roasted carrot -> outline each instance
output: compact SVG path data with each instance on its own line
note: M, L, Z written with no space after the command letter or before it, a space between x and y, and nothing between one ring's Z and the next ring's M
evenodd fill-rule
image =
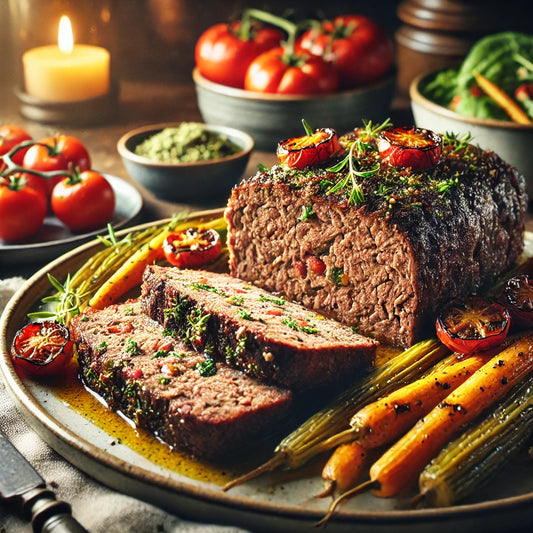
M414 483L422 470L447 442L451 440L460 430L463 425L472 421L485 409L501 398L517 383L533 370L533 334L519 339L492 358L423 418L418 421L415 426L392 446L370 468L370 478L376 483L373 492L376 496L386 497L393 496Z
M507 394L512 387L533 371L533 334L518 339L494 356L455 390L451 393L383 454L370 468L369 479L360 485L347 491L332 502L326 515L318 524L327 522L341 501L369 489L378 497L392 497L414 484L423 469L460 430L464 425L473 421L485 410Z
M329 495L336 491L344 492L355 485L365 471L368 466L369 455L366 449L356 441L339 445L330 457L322 471L322 477L326 483L326 489L316 497L324 497Z
M475 70L473 74L476 81L480 88L497 104L501 107L514 122L524 124L532 124L533 122L524 110L503 90L490 80Z
M454 354L437 368L423 377L363 407L351 418L350 425L356 433L356 438L360 445L367 449L378 447L396 440L447 396L490 359L491 355L485 354L477 354L465 357Z

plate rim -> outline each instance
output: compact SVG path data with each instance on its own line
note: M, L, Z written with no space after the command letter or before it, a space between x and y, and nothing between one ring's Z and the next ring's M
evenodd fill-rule
M173 491L175 498L210 506L219 510L219 523L228 523L249 526L256 523L248 520L260 517L266 520L296 521L296 525L308 527L323 517L323 511L290 504L271 503L224 491L219 487L214 489L199 483L187 483L185 475L183 481L164 476L128 462L109 453L75 433L43 407L15 371L10 360L7 333L21 308L28 310L30 297L35 304L35 297L28 296L28 289L40 285L48 287L47 274L58 270L66 260L76 258L81 261L84 254L88 254L100 241L93 239L51 261L30 277L15 293L6 306L0 318L0 369L8 392L21 416L51 447L76 467L111 488L160 506L182 516L187 516L186 510L161 500L160 491ZM406 510L364 510L342 509L333 516L327 528L334 529L353 528L354 524L366 524L374 531L393 526L409 525L414 526L434 525L442 522L449 525L450 520L476 520L486 512L496 514L504 512L529 513L533 502L533 492L504 498L442 508ZM221 216L225 208L193 212L187 218ZM117 235L163 223L169 218L142 224L118 231ZM151 491L138 491L146 485L158 490L155 499L150 497ZM227 512L237 513L238 521L227 522ZM106 476L107 471L112 471L120 478L118 483ZM124 490L123 477L132 483L128 490ZM525 232L525 239L533 242L533 233ZM90 464L87 468L87 458Z

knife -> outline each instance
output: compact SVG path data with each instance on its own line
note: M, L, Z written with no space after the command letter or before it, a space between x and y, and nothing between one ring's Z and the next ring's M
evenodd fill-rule
M0 497L7 502L14 503L25 520L31 520L34 533L88 533L71 515L71 506L67 503L56 499L54 493L46 488L46 483L39 474L13 445L0 430Z

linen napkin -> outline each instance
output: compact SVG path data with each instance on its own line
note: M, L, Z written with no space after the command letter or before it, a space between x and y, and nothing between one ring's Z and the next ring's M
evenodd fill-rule
M197 523L183 520L156 507L132 497L119 493L99 483L66 461L43 441L24 421L12 402L0 375L0 427L7 437L29 461L45 480L58 499L66 501L72 506L72 514L90 533L98 533L245 533L245 530L236 527ZM26 533L31 531L30 524L14 514L9 503L0 502L0 533ZM13 293L25 282L23 278L16 277L0 280L0 315Z

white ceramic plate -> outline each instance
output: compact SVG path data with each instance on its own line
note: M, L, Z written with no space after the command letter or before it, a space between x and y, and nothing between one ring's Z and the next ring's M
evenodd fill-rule
M196 480L153 462L93 423L58 398L50 387L27 380L21 380L13 368L8 354L11 341L15 333L26 321L26 313L35 306L50 289L46 276L50 272L60 279L77 268L92 254L97 243L92 241L66 254L39 271L14 295L0 321L0 367L8 389L23 417L54 449L79 468L110 487L150 502L184 517L225 524L231 524L258 531L308 531L325 513L330 500L313 498L324 488L317 469L306 470L295 476L266 475L224 493L216 483ZM533 524L533 461L525 454L513 462L488 488L478 491L474 499L462 505L441 509L407 510L400 505L406 503L393 499L379 499L369 494L360 495L343 505L328 524L327 531L390 532L418 532L481 531L485 532L524 531ZM527 233L526 242L529 255L533 252L533 234ZM221 210L209 212L208 216L220 216Z
M52 216L47 216L43 225L36 234L22 244L7 244L0 241L0 265L14 265L22 263L42 263L60 255L84 242L89 240L99 233L106 233L106 229L80 234L73 233L56 218ZM142 197L135 187L122 179L108 174L104 174L115 192L116 204L114 215L111 222L116 229L123 227L134 219L139 213L142 207Z

